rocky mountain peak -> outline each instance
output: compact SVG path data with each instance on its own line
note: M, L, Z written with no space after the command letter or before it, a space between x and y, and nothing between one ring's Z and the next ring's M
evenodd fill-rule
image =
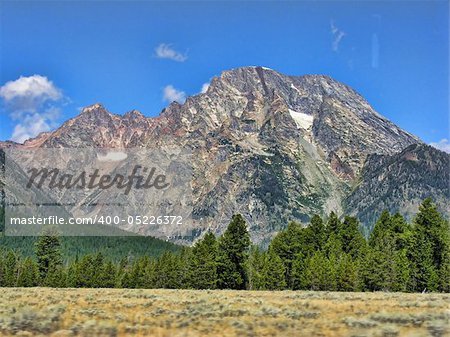
M43 144L47 138L48 139L52 134L52 132L41 132L39 135L34 138L26 140L23 145L26 147L37 147Z
M123 118L125 119L134 120L138 119L140 120L145 119L145 117L140 111L136 110L132 110L124 114Z
M100 120L109 119L113 116L112 115L103 105L99 103L95 103L82 109L81 113L75 118L79 118L83 120Z
M257 66L227 70L212 80L208 92L188 99L184 105L169 108L173 116L178 116L186 129L195 129L204 133L215 132L225 127L241 138L250 132L260 141L268 131L268 123L279 131L270 133L283 137L287 142L300 137L318 147L338 173L351 180L357 176L367 155L372 153L391 154L411 144L421 142L418 138L402 130L375 111L363 97L350 87L324 75L287 76L271 69Z
M213 78L207 92L190 97L182 104L173 101L158 117L148 118L135 109L122 116L110 113L99 103L84 108L80 115L68 121L55 131L26 142L31 147L164 147L174 145L191 149L192 154L194 213L195 232L200 233L207 228L220 233L234 213L242 213L249 222L253 238L257 243L266 240L278 229L291 220L307 222L311 214L326 214L332 210L338 213L346 211L361 217L366 222L373 221L367 214L383 208L396 210L401 198L408 199L415 182L421 184L406 212L414 212L413 206L419 202L417 195L427 195L427 189L442 202L447 194L442 191L448 179L448 172L444 172L449 157L417 144L423 144L418 138L403 130L375 111L363 97L350 87L325 75L288 76L268 68L253 66L224 71L220 76ZM395 174L404 176L405 183L388 202L374 195L380 181L386 181L379 193L387 197L396 181ZM435 167L435 181L441 182L432 188L429 182L419 177L429 167ZM11 142L3 146L22 146Z
M103 112L107 112L107 111L104 106L100 103L95 103L93 104L92 104L83 108L81 112L81 114L99 113Z

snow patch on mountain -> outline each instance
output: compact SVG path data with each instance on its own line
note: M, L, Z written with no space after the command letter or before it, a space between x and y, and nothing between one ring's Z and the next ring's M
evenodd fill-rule
M289 112L291 116L294 120L298 128L301 128L307 130L312 127L314 118L312 115L310 115L292 110L293 109L289 109Z
M300 94L301 94L300 90L295 86L293 86L295 85L291 83L290 87L296 91Z

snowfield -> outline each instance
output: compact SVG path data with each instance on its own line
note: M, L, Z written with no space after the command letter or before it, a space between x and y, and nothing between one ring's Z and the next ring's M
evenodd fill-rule
M310 130L308 129L312 128L314 117L311 115L299 112L289 109L290 114L294 120L297 125L297 127L306 130Z

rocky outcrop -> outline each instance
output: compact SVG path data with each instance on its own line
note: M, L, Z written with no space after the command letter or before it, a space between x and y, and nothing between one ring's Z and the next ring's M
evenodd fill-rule
M373 225L378 215L385 209L394 212L400 212L409 218L417 212L417 205L427 197L431 197L437 204L441 213L449 215L450 203L450 155L424 144L414 144L393 155L370 155L367 159L361 174L353 190L344 201L346 211L359 217L362 222L369 225Z

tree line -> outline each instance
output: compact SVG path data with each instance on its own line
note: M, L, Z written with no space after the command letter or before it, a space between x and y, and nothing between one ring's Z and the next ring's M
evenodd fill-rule
M129 235L127 236L61 236L60 240L63 263L68 264L74 261L77 256L82 256L90 254L95 254L100 251L106 257L115 263L120 261L125 256L144 256L157 257L168 251L177 252L181 250L181 246L163 240L148 236ZM2 251L13 250L17 255L21 255L23 258L28 257L35 257L35 244L39 237L37 236L10 236L0 233L0 256Z
M70 262L64 264L61 249L61 240L55 231L50 229L35 242L35 258L22 256L11 250L3 252L0 257L0 286L16 286L20 287L43 286L57 287L146 288L166 288L276 290L387 291L417 292L428 291L450 292L450 251L449 224L438 211L430 199L425 199L413 221L409 223L399 214L382 213L368 239L363 236L357 219L348 215L340 219L332 212L325 220L315 214L306 228L293 221L275 236L266 250L252 244L245 220L241 215L234 215L225 232L219 238L209 231L192 247L186 247L177 252L167 251L158 257L141 256L136 258L124 257L117 263L100 253L78 256Z

